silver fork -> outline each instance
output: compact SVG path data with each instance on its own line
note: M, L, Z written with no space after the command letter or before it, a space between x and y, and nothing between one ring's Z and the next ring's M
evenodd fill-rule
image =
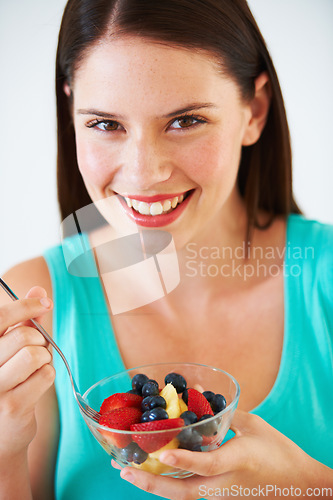
M82 413L97 422L99 422L100 414L88 405L84 400L79 392L78 388L72 374L71 370L67 361L64 355L52 338L39 323L32 319L30 320L35 327L43 336L54 348L58 353L62 359L66 367L70 380L73 390L74 396L77 402ZM0 276L0 285L9 296L10 296L13 301L18 300L18 298L11 289L4 281Z

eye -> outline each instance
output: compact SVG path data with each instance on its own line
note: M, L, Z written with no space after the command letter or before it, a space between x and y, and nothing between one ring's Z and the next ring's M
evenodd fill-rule
M118 122L111 120L97 120L97 119L90 122L85 125L89 128L96 128L99 130L109 132L115 131L119 130L120 125Z
M206 120L205 120L201 118L190 115L184 115L184 116L176 118L171 124L171 128L176 129L185 129L192 128L202 123L206 123Z

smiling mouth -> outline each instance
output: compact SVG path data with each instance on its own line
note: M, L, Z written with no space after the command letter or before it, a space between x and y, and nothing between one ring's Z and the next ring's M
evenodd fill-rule
M155 216L162 215L170 213L178 207L194 190L190 190L178 196L176 196L156 202L150 203L132 198L122 196L126 203L128 207L133 209L136 212L142 215L151 216Z

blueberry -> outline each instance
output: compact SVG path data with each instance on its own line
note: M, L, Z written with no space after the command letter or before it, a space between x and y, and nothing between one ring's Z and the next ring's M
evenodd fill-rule
M121 460L129 462L132 462L133 460L133 454L136 449L137 445L138 446L135 442L131 442L129 445L124 448L120 449L119 453Z
M208 415L203 415L199 420L199 422L209 419L206 423L199 426L198 426L196 430L201 434L208 437L212 436L217 434L218 426L219 423L216 418L212 418L212 415L206 414Z
M191 428L188 428L183 430L178 434L177 438L179 442L179 447L185 449L193 451L201 451L201 446L203 438L202 437L196 430Z
M188 404L188 390L186 389L183 391L182 398L186 405Z
M131 442L127 447L121 449L119 454L122 460L128 462L133 462L137 464L141 464L142 463L147 459L148 455L148 454L141 449L135 442Z
M148 410L151 410L155 408L160 407L164 409L166 408L166 402L164 398L160 396L147 396L142 400L141 405L141 410L144 412Z
M148 417L149 421L162 420L167 419L169 418L168 414L165 409L158 407L151 410L150 411Z
M214 414L218 413L226 408L227 404L226 405L226 400L224 396L220 394L215 394L215 395L211 402L210 403L212 409L214 413Z
M137 449L133 452L133 462L136 464L141 464L146 461L147 457L148 459L148 454L137 445Z
M157 385L153 381L149 381L145 383L142 389L142 395L144 398L148 396L154 396L159 395L159 389Z
M132 380L132 389L139 391L140 395L141 393L143 385L150 379L146 376L147 375L142 374L138 374L134 376Z
M153 396L148 396L144 398L141 403L141 411L144 412L151 409L150 404L150 402Z
M148 410L144 412L141 417L141 423L148 422L149 420L149 418L150 410Z
M149 405L150 405L150 409L153 409L159 407L166 409L167 403L166 405L166 401L162 396L158 395L159 396L151 396L151 399Z
M187 426L197 422L197 417L195 413L191 411L185 411L179 416L184 420L184 424Z
M211 391L204 391L203 394L208 401L210 403L215 396L215 393Z
M159 388L159 385L157 381L153 379L148 379L147 383L148 382L150 382L156 385L157 388Z
M183 392L186 389L187 383L184 377L181 375L177 373L169 373L165 378L165 384L171 383L175 388L178 394Z

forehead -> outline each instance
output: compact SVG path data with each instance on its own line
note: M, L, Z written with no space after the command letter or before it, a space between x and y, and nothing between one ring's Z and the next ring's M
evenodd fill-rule
M102 40L91 48L81 62L75 73L73 88L75 99L87 99L102 100L107 97L116 100L126 95L130 105L133 100L137 103L142 100L147 103L157 100L163 105L170 99L184 102L184 98L198 99L205 95L205 99L212 99L216 93L223 91L233 91L237 93L236 85L221 69L213 55L203 51L196 51L167 45L147 40L137 37L127 37L114 40Z

